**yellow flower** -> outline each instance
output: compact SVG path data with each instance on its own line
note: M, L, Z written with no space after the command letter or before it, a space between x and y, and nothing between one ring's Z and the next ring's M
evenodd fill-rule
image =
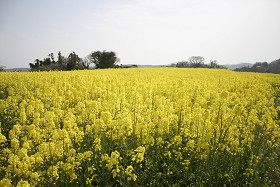
M172 154L171 153L170 151L166 151L164 154L164 156L168 157L170 159Z
M12 187L12 181L9 179L3 178L5 179L0 180L0 186L5 187Z
M6 142L7 141L6 137L2 134L1 133L0 131L0 144Z
M17 183L17 187L30 187L30 183L29 185L28 181L21 180Z
M11 147L15 149L19 148L19 140L15 138L14 137L11 141Z
M178 135L176 135L173 140L173 144L177 146L180 146L182 143L182 137Z
M128 175L127 179L129 180L133 179L131 180L136 181L137 177L136 175L132 173L133 171L133 165L132 167L131 165L127 167L125 171L125 174Z
M192 158L207 162L210 153L216 154L216 151L221 151L235 159L242 158L245 152L262 142L267 142L262 145L270 154L280 146L280 133L278 116L280 107L275 108L279 98L279 75L251 73L241 73L228 70L224 70L181 68L138 68L136 69L109 69L103 70L62 72L58 71L18 73L0 72L0 111L2 119L5 123L0 125L0 152L1 172L5 174L0 181L0 186L22 185L43 186L50 182L57 180L57 184L70 183L77 179L85 179L88 185L100 185L104 179L103 171L109 172L113 180L123 180L130 184L137 179L137 175L149 167L144 161L155 154L159 154L156 161L168 164L179 165L187 172ZM244 175L250 176L254 174L257 162L261 161L262 155L254 155L248 161L250 169L245 170ZM233 173L223 175L228 179L235 178ZM173 174L171 170L165 171L169 175ZM163 183L168 184L166 178ZM217 153L217 159L221 156ZM125 159L120 156L125 155Z
M142 162L144 160L145 148L146 147L140 146L135 150L134 149L135 154L133 155L132 156L132 161L135 161L137 163Z

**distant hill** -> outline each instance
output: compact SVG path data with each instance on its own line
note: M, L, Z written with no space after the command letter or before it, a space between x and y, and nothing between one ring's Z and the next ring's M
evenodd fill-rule
M240 63L238 64L226 64L224 65L222 64L218 66L225 67L226 69L235 70L237 68L247 67L251 67L254 65L250 63ZM168 67L176 67L176 63L172 63L174 64L165 65ZM159 67L162 65L156 66L154 66L144 65L144 67ZM141 65L138 66L141 67Z
M226 64L222 66L224 66L228 69L233 70L237 69L236 68L249 67L247 66L252 67L253 65L254 64L246 63L241 63L237 64Z
M30 70L30 68L13 68L9 69L4 69L4 71L9 72L13 72L17 71L18 72L29 72Z
M248 67L248 66L235 69L235 71L247 72L251 72L266 73L271 73L280 74L280 59L278 59L271 62L272 63L264 62L256 62L252 67Z
M161 67L165 65L136 65L140 68L147 67Z

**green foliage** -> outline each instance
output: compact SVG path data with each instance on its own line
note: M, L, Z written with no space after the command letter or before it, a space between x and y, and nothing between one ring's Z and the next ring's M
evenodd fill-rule
M49 54L48 57L43 60L36 59L33 63L29 63L29 65L31 69L31 71L42 71L59 70L63 71L68 70L78 70L89 69L89 65L90 63L94 63L96 67L96 68L100 69L117 67L116 63L120 60L117 57L115 52L111 51L109 52L105 51L101 52L102 51L97 51L92 53L87 57L88 58L83 59L78 56L75 52L70 53L67 57L62 56L61 52L59 52L57 56L57 60L55 60L54 55L53 53Z
M48 57L43 60L36 59L35 62L36 63L30 63L29 65L31 69L31 71L41 71L60 70L77 70L88 69L89 67L89 63L86 59L84 60L78 56L75 52L70 53L68 57L67 58L63 56L62 55L60 51L58 54L57 61L55 61L54 54L52 53L48 55Z
M73 52L74 53L70 53L67 59L67 63L66 68L67 70L80 69L79 67L78 69L79 64L81 64L81 58L79 58L79 56Z
M112 51L108 52L104 50L103 52L99 51L94 52L89 55L88 58L92 64L93 63L94 63L97 69L112 68L115 66L115 65L119 60L116 55L116 53Z

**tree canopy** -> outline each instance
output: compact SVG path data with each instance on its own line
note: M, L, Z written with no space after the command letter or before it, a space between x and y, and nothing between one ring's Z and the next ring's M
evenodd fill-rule
M108 51L108 52L104 50L105 51L98 51L91 53L88 57L88 58L90 62L95 64L96 68L100 69L109 68L113 68L119 60L116 55L116 53L112 51Z
M44 60L35 59L34 63L29 63L29 65L31 69L31 71L40 71L59 70L63 70L61 71L70 70L76 70L89 69L89 67L90 63L91 63L95 64L95 68L102 68L100 69L108 68L112 68L117 67L116 63L120 61L117 57L115 52L111 51L107 51L103 50L105 51L97 51L93 52L85 58L83 59L78 56L75 52L70 53L67 57L63 56L62 55L60 51L57 56L57 60L56 61L53 53L49 54Z
M59 52L57 57L57 61L55 61L54 54L52 53L48 55L48 57L43 60L36 59L34 62L35 63L29 63L29 65L31 69L31 71L40 71L59 70L71 70L88 69L89 67L89 62L85 59L80 58L75 52L71 52L67 57L62 56L61 52Z
M204 65L204 63L205 59L201 56L193 56L189 58L189 63L194 67L200 67Z

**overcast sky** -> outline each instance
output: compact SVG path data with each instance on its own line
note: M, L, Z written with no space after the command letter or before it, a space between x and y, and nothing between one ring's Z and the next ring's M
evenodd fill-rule
M68 56L70 52L74 51L81 57L85 57L92 52L99 50L115 51L123 64L168 64L188 59L192 56L203 56L207 63L211 60L217 60L219 64L234 64L242 62L252 63L265 61L269 62L280 58L280 0L87 0L0 0L0 64L6 68L29 67L29 62L33 63L35 59L44 59L52 52L56 55L60 50L64 56Z

